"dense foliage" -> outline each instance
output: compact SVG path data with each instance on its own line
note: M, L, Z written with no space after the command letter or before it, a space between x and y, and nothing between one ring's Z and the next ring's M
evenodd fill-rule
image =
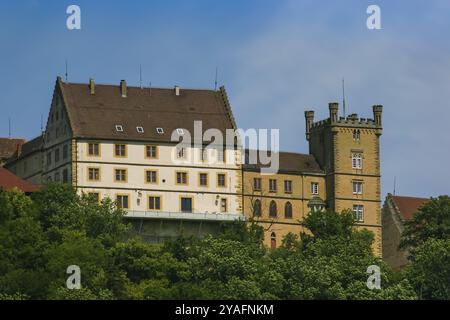
M418 248L412 268L407 272L396 274L372 253L373 234L365 230L356 231L350 213L318 212L310 214L302 223L309 232L299 235L288 234L279 249L268 249L263 244L263 232L258 225L239 222L223 225L221 234L200 239L179 237L163 244L149 244L132 234L123 217L124 212L108 200L98 203L92 198L77 195L71 187L60 185L50 185L30 198L18 191L0 192L0 299L377 299L449 298L444 293L434 294L441 286L440 276L449 276L449 241L443 239L428 243L422 248ZM67 269L69 265L80 265L82 289L77 290L66 289ZM381 289L368 289L366 283L369 276L367 269L371 264L381 267ZM423 270L444 268L440 263L445 263L446 271L431 275Z

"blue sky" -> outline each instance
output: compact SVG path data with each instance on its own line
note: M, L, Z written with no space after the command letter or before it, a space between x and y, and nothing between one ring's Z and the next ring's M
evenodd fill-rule
M281 150L307 153L308 149L304 136L304 109L315 109L317 120L327 117L329 101L341 101L341 78L346 78L347 111L372 118L371 105L384 104L384 131L381 141L383 194L393 191L393 176L397 176L397 194L424 196L449 194L450 178L450 42L448 36L450 29L450 1L380 1L376 0L320 1L243 0L239 1L66 1L13 0L0 2L0 109L0 136L8 136L8 116L13 120L13 136L31 138L39 134L41 114L46 117L56 76L64 76L65 60L69 60L69 81L86 83L91 76L99 83L118 83L122 78L132 85L139 85L139 64L143 69L144 84L167 87L177 84L183 87L213 88L215 68L219 69L219 83L226 86L238 124L242 128L280 128ZM80 5L82 12L82 30L69 32L66 27L66 8L71 4ZM372 3L381 7L382 30L366 29L366 9Z

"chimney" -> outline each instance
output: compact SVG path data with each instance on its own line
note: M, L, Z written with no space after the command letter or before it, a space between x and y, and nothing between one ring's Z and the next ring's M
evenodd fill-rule
M126 82L125 80L121 80L120 84L120 88L121 96L124 98L128 97L127 96L127 87Z
M180 96L180 88L177 84L175 87L175 94L176 96Z
M22 152L22 144L23 143L19 142L17 144L17 150L16 148L17 156L19 158Z
M95 83L94 79L90 78L89 83L90 94L93 95L95 94Z

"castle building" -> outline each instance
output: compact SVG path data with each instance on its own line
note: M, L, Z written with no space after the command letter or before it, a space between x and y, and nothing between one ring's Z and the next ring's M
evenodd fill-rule
M358 118L355 114L345 117L338 117L338 103L329 104L330 117L314 123L314 111L306 111L306 137L309 142L309 154L278 152L279 171L270 175L261 173L262 164L243 161L243 152L235 135L233 142L216 140L216 135L227 136L228 131L238 129L224 87L217 90L170 89L129 87L123 79L119 85L98 85L91 79L88 84L67 83L57 78L47 124L43 135L23 145L22 152L10 158L5 166L21 177L38 184L47 181L70 183L81 193L90 194L100 200L109 197L127 211L127 218L132 219L138 232L152 240L173 236L179 230L199 235L214 231L219 223L239 219L253 219L264 227L266 245L273 247L279 246L284 236L290 232L297 234L301 231L300 221L312 210L320 210L326 207L339 211L352 209L358 227L370 229L375 235L374 251L381 256L380 160L379 153L379 138L381 134L381 106L373 106L373 119ZM185 138L193 143L180 144Z

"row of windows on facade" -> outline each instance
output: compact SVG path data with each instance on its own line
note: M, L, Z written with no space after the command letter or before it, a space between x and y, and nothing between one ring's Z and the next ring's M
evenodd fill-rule
M355 221L360 222L364 222L364 205L353 205L353 216ZM256 199L252 205L253 209L253 215L256 217L262 217L262 205L260 200ZM269 218L277 218L278 214L277 203L272 199L269 206ZM288 219L293 218L293 210L292 205L289 201L284 204L284 217Z
M259 192L262 191L262 179L260 178L254 178L253 181L253 191ZM292 193L293 191L293 187L292 180L284 180L284 192L287 193ZM277 191L277 179L269 179L269 192L272 193L276 193ZM315 182L312 182L310 186L311 186L311 194L315 195L319 194L319 183Z
M151 159L158 159L158 146L154 145L145 145L145 157ZM123 158L127 156L127 144L114 144L114 156ZM101 154L100 147L100 143L88 143L88 156L99 157ZM187 155L187 151L185 147L177 146L176 155L178 159L186 159ZM216 148L216 159L222 163L225 159L225 154L226 150L223 148ZM205 148L200 151L200 160L204 161L208 160L208 149Z
M50 166L52 163L52 159L53 159L55 164L59 162L61 159L61 154L62 156L63 161L64 160L68 159L69 151L69 147L68 145L64 145L62 148L62 153L60 148L56 148L53 152L48 152L46 158L47 156L46 162L47 166Z
M50 182L52 181L56 182L69 183L69 174L68 169L63 169L61 172L59 171L54 172L53 177L49 175L48 175L46 180Z
M151 211L163 211L163 203L162 196L156 195L151 195L147 197L147 209ZM193 212L193 197L180 197L180 202L179 204L180 212L190 213ZM125 194L116 194L116 203L117 207L124 209L130 209L130 196ZM219 211L222 213L228 213L228 198L221 198L216 202L219 206ZM92 192L88 194L98 202L100 201L100 193ZM141 198L137 198L137 205L140 206L141 202Z
M145 174L144 177L145 183L152 183L156 184L159 182L157 170L145 170ZM176 184L185 185L189 185L189 176L187 172L181 171L177 171L175 174L175 180ZM128 170L126 169L114 169L114 181L119 182L127 182ZM100 168L88 168L88 181L100 181L101 177ZM205 187L209 186L209 173L198 173L198 184ZM226 173L217 173L216 178L216 183L218 187L227 187Z

